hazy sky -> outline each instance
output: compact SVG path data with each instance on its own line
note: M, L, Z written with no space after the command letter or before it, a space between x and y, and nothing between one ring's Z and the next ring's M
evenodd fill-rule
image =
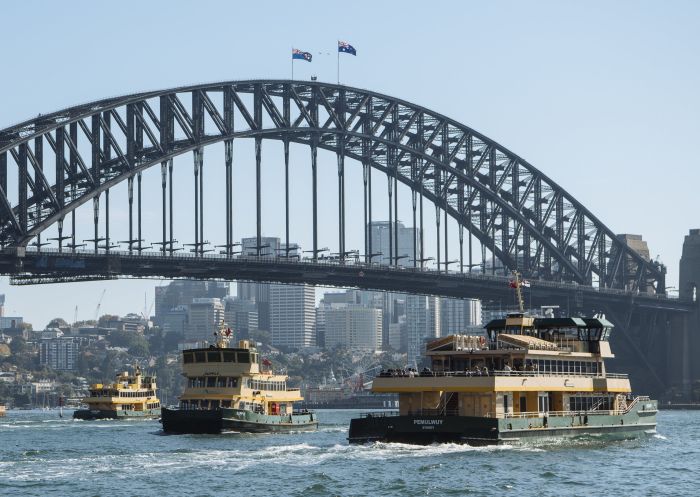
M3 5L0 45L4 48L0 95L0 128L42 113L109 96L200 82L257 78L289 78L292 46L314 53L313 63L296 62L295 77L304 80L315 74L323 81L336 81L336 39L349 41L358 51L357 57L342 56L341 82L399 97L445 114L480 131L521 156L566 188L614 231L643 234L651 249L669 268L668 286L676 286L683 238L690 228L700 227L697 217L698 159L693 150L700 132L700 3L687 1L514 2L266 2L258 8L232 2L124 1L114 2L9 2ZM155 281L122 281L12 288L2 277L0 291L7 294L7 313L21 315L40 328L56 315L71 320L77 304L79 319L92 319L102 289L107 289L100 312L125 313L151 306ZM279 145L265 146L264 234L281 235ZM300 148L294 152L295 218L293 238L304 245L308 243L308 152ZM204 153L208 196L206 238L215 241L219 228L222 152L215 148ZM237 184L235 212L245 214L254 205L250 185L251 144L241 144L236 150ZM152 196L145 200L145 224L159 237L159 171L143 176ZM331 155L321 156L323 195L335 193L335 161ZM191 157L177 160L176 190L189 199ZM359 167L349 171L349 212L361 215L362 202L357 203ZM191 225L184 207L176 225L177 238L187 243ZM126 219L116 202L126 196L124 188L113 191L115 225ZM243 218L236 227L238 237L253 234L253 223ZM361 248L361 226L348 234L348 247ZM400 217L409 222L407 196L402 193ZM85 239L91 230L89 206L78 218L87 223ZM330 208L321 221L331 226L336 216ZM337 237L329 230L321 245L333 245Z

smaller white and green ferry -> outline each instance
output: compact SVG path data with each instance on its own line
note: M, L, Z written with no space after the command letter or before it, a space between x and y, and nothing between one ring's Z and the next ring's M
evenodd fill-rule
M271 362L262 359L249 340L240 340L237 347L228 346L232 333L230 329L223 327L216 334L216 342L211 345L204 344L200 347L184 350L182 354L183 375L187 382L178 407L163 407L161 418L164 433L219 433L223 431L242 432L279 432L313 430L318 424L315 413L307 410L296 411L293 404L303 400L299 389L287 387L287 376L273 373Z

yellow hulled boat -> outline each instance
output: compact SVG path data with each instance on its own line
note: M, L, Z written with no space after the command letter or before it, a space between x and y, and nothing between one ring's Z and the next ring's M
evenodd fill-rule
M89 395L81 401L87 405L86 409L76 410L72 416L76 419L82 419L86 420L101 419L157 418L160 414L160 402L156 395L156 381L155 376L144 376L137 365L134 374L125 371L118 374L114 383L108 384L94 384L90 386Z

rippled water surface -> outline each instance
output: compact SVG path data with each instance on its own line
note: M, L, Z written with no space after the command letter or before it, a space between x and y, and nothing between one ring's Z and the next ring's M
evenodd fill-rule
M291 496L518 495L583 495L700 495L700 411L660 412L658 433L639 440L616 442L595 437L546 445L475 447L448 444L423 447L399 444L347 445L347 422L360 411L319 411L321 426L317 432L277 435L162 435L158 421L71 421L69 410L61 420L56 411L10 411L0 422L0 495L68 495L72 496L151 495L232 495Z

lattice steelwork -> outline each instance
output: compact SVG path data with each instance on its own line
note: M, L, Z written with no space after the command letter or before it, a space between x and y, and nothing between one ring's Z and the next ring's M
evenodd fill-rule
M399 181L411 188L414 226L424 224L423 198L434 204L437 233L444 224L443 253L438 235L438 268L448 269L447 215L458 220L461 268L473 268L471 239L479 240L482 264L490 254L508 269L518 270L527 277L636 291L664 293L665 267L642 258L561 187L521 158L472 129L426 108L373 92L325 83L263 80L216 83L125 96L82 105L43 116L0 131L0 243L7 248L41 245L41 232L58 222L58 246L76 248L75 232L64 236L63 219L92 198L95 211L95 250L110 248L108 224L105 238L98 238L99 198L109 210L109 189L121 181L129 182L129 250L142 251L140 209L133 220L134 179L140 199L142 170L161 164L163 217L161 252L173 251L172 187L168 198L166 185L172 181L172 157L189 152L194 154L195 251L204 252L202 175L204 146L223 141L225 145L226 186L226 253L233 254L232 176L233 140L247 137L255 140L257 179L257 237L261 238L260 170L263 138L283 141L287 177L291 141L310 146L313 177L313 256L319 255L316 186L317 149L335 151L338 159L338 242L340 258L345 257L345 157L356 159L364 165L365 227L371 219L372 170L379 170L389 178L389 206L394 193L393 217L397 215L396 193ZM371 260L371 238L365 235L365 255ZM286 241L289 241L289 214L286 208ZM169 203L170 226L165 225ZM467 246L468 260L464 261L464 242ZM414 255L414 264L421 264L420 256ZM390 254L390 260L396 263L399 256ZM8 185L8 178L16 178L16 184ZM56 170L46 175L48 164Z

